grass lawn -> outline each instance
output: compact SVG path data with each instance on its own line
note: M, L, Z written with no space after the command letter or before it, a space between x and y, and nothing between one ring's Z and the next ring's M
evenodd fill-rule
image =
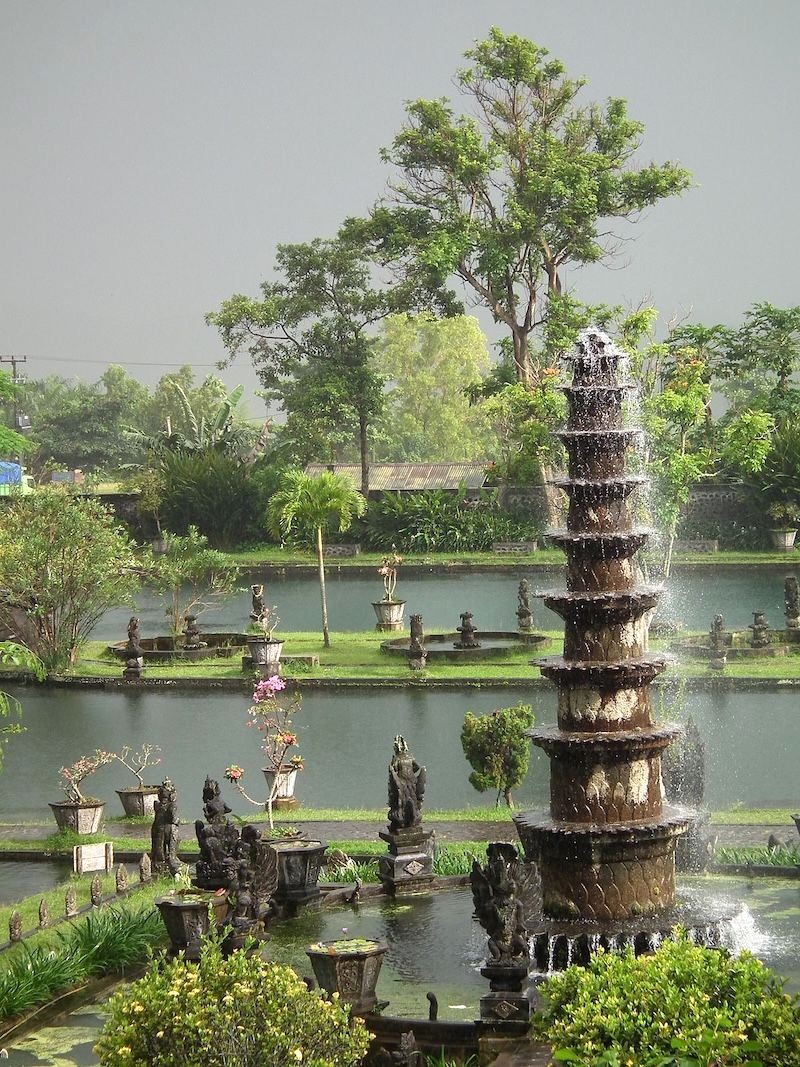
M523 648L499 652L491 658L473 663L438 663L432 660L424 672L409 672L404 656L383 652L379 646L389 635L369 631L332 633L330 649L325 649L319 632L286 633L284 651L287 655L318 656L320 665L316 667L289 660L282 666L285 677L297 680L343 681L357 679L423 684L428 681L479 683L487 681L498 683L540 678L540 672L532 663L537 657L560 654L563 636L560 631L549 632L550 644L542 648ZM790 655L760 660L730 661L723 672L711 671L705 661L679 660L668 670L666 678L709 678L723 682L727 679L800 679L800 648L799 644ZM171 664L147 665L144 677L152 679L167 678L242 679L244 684L248 676L241 671L240 658L238 654L227 658L183 665ZM123 664L108 652L105 642L87 642L71 676L120 678ZM669 648L669 641L653 640L651 649Z

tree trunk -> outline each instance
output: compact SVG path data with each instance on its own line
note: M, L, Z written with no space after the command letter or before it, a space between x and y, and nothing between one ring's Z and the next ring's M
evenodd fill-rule
M514 329L512 333L514 361L518 382L530 388L534 385L533 367L530 360L528 336L522 329Z
M359 441L361 472L361 492L365 499L368 497L369 487L368 438L368 425L366 417L361 413L359 416Z
M323 643L325 648L330 648L330 639L329 634L325 577L322 535L322 528L317 526L317 535L316 542L318 565L320 588L323 636Z

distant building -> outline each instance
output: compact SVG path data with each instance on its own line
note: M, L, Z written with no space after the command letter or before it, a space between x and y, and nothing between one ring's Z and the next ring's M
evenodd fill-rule
M435 489L456 492L464 486L467 497L477 497L487 481L487 464L480 462L450 462L446 463L374 463L369 465L368 474L369 496L376 496L386 492L410 493ZM310 463L305 468L305 474L314 475L327 471L349 477L358 489L361 485L361 465L338 463L332 464Z

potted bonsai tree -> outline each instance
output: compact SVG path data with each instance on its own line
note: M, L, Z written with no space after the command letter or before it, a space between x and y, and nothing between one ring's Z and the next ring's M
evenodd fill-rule
M280 621L276 613L276 608L264 606L258 618L252 622L247 639L247 643L253 666L263 678L280 675L280 660L284 641L274 637L274 631Z
M297 746L297 735L292 729L294 715L301 709L300 697L296 695L290 704L284 703L276 697L287 685L277 674L258 682L253 693L253 703L249 710L250 725L261 734L261 749L265 758L265 765L262 769L267 783L267 797L265 801L257 800L248 795L242 784L244 769L236 764L226 767L225 776L248 802L263 808L268 812L271 830L273 826L272 807L287 808L296 806L297 802L294 793L297 772L305 767L300 753L290 755L290 751Z
M159 785L144 785L144 772L146 768L161 763L161 758L157 754L160 750L159 746L145 742L139 750L134 750L130 745L125 745L120 752L111 755L137 778L137 786L116 790L127 817L154 815L154 803L158 796Z
M774 547L790 551L794 546L800 522L800 507L792 501L780 501L772 504L767 508L767 515L770 522L770 533Z
M104 802L96 798L84 796L81 787L83 782L101 767L114 761L116 754L99 749L92 754L83 756L71 765L61 768L60 775L67 800L49 804L59 829L82 835L95 834L99 829L105 806Z
M376 628L380 631L391 631L402 630L404 626L403 614L406 601L396 598L397 571L402 561L402 557L394 551L383 557L381 565L378 569L378 574L383 578L384 594L380 601L372 603L378 620Z

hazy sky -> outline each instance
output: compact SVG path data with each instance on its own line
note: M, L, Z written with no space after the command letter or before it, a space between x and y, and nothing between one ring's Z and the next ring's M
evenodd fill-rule
M634 229L613 269L595 268L565 278L582 299L637 304L645 297L661 309L662 319L693 310L693 320L735 324L752 301L767 300L783 306L800 302L795 272L800 238L797 209L800 6L795 0L591 0L478 2L456 0L0 0L2 283L0 287L0 354L27 353L29 376L58 373L94 381L112 361L151 384L174 365L193 363L202 378L224 354L216 332L204 324L204 314L234 292L254 293L271 269L275 244L332 235L345 215L365 213L381 192L389 172L377 156L402 124L405 99L456 95L451 79L467 48L493 25L534 39L589 81L583 99L628 98L630 114L647 125L640 159L675 160L693 171L698 187L651 210ZM244 359L224 375L229 384L256 381Z

